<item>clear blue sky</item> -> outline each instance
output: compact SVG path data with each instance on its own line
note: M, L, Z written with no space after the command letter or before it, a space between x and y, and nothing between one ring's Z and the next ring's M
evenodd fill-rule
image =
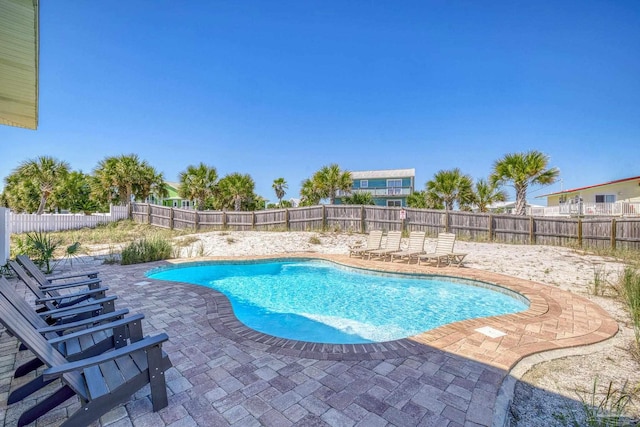
M437 170L458 167L476 179L488 176L494 161L507 153L535 149L550 155L550 165L560 168L564 189L640 175L640 1L305 1L41 1L40 66L40 120L37 132L0 126L0 177L4 178L23 160L50 154L88 173L106 156L136 153L174 182L185 167L202 161L217 168L220 176L233 172L249 173L256 181L256 193L274 201L273 179L284 176L290 187L286 197L298 197L300 182L324 165L337 162L345 170L416 168L416 188L421 189ZM558 183L528 197L561 189Z

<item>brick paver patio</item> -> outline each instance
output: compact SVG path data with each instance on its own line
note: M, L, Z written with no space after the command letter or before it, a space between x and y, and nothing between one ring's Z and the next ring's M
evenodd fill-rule
M595 343L613 336L617 331L617 324L604 310L582 297L545 285L492 273L464 268L439 268L363 260L337 255L314 256L353 266L402 272L440 274L493 283L522 294L531 302L530 308L522 313L460 322L444 326L414 337L388 343L360 345L333 345L313 344L271 337L247 328L236 319L226 298L215 291L198 286L147 279L143 273L165 262L131 266L105 265L97 266L104 284L118 297L117 307L145 314L145 333L167 332L171 340L163 347L175 365L166 374L170 406L156 413L152 412L148 386L123 405L101 418L102 426L260 426L491 426L495 407L498 391L509 370L524 356L542 351ZM18 343L1 328L0 345L0 418L6 426L13 426L22 412L60 385L56 382L24 401L7 407L6 400L9 391L34 377L13 378L13 369L30 356L18 351ZM74 397L36 422L38 426L57 426L80 405ZM487 326L506 333L503 337L493 338L475 330Z

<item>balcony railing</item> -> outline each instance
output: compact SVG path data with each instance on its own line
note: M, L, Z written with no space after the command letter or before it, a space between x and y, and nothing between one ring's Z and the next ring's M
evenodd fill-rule
M353 189L348 192L338 190L336 197L347 197L354 193L371 193L375 197L402 196L406 196L411 194L411 187L386 187L382 188L365 188Z
M640 216L640 203L622 202L614 203L569 203L556 206L547 207L531 208L529 214L535 216Z

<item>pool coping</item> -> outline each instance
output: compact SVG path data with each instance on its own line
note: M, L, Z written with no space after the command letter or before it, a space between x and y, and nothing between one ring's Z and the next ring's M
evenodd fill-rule
M220 334L236 342L258 347L267 352L288 356L324 360L376 360L405 357L435 348L478 361L508 371L524 357L545 351L591 344L603 341L614 336L618 330L617 322L601 307L585 298L552 286L491 272L469 268L447 267L434 267L396 262L365 260L342 255L307 253L288 253L266 256L218 257L172 260L154 264L152 268L187 263L214 261L235 261L293 259L315 259L324 260L348 267L391 273L403 273L451 277L488 283L520 294L529 301L529 308L519 313L465 320L445 325L408 338L388 342L361 344L321 344L274 337L249 328L237 319L229 301L222 293L209 288L194 286L207 305L207 319L211 327ZM493 338L477 330L484 327L492 328L506 335ZM144 280L167 283L144 276Z

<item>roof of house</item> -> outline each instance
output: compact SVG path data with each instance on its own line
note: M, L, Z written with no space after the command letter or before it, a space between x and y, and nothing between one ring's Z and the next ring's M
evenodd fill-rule
M178 190L180 186L180 183L173 182L169 182L165 181L165 186L170 196L166 198L167 200L172 199L180 200L181 198L178 194Z
M365 179L388 178L392 178L415 177L415 168L411 168L409 169L397 169L381 170L359 171L351 171L351 175L352 179Z
M503 202L496 202L488 206L489 209L501 209L514 208L516 205L516 201L507 201ZM526 202L526 207L545 207L542 205L537 205Z
M640 181L640 176L636 176L634 177L626 178L607 182L588 186L571 189L561 191L552 193L545 194L535 197L537 198L565 194L572 193L583 190L599 187L631 181L638 180Z

